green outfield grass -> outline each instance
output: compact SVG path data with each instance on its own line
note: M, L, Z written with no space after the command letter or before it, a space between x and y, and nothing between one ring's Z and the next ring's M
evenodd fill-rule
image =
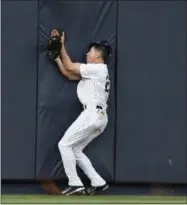
M114 195L106 196L108 195L96 196L98 195L90 196L68 196L70 197L64 196L44 195L2 195L1 198L1 203L32 203L30 204L39 203L60 203L58 204L67 203L111 203L109 204L116 203L166 203L181 203L186 204L186 200L187 200L185 196L148 196L120 195Z

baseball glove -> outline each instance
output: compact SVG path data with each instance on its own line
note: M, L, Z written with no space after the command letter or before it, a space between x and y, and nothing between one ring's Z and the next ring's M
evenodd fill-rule
M61 43L61 36L55 35L57 36L51 36L48 41L47 44L46 48L47 50L47 56L49 59L50 60L54 61L59 55L61 51L62 44ZM58 33L61 35L61 32Z

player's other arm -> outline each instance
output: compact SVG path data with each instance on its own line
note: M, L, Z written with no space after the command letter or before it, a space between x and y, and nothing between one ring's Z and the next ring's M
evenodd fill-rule
M64 31L61 38L62 47L61 52L61 56L60 54L62 62L65 68L68 72L73 73L78 76L80 77L80 65L81 65L80 63L76 63L72 62L72 61L69 56L67 52L65 47L64 40L65 36L64 35Z
M62 63L61 59L58 57L55 61L57 64L59 68L59 69L64 76L66 77L70 80L80 80L80 77L77 75L76 75L73 73L65 69L65 68Z
M80 63L73 63L70 58L67 52L64 44L62 45L61 54L61 59L63 64L65 68L68 72L71 72L75 74L80 75Z

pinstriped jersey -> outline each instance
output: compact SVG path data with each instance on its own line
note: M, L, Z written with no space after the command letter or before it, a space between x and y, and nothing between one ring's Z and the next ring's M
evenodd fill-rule
M81 64L80 67L80 74L82 78L79 83L77 89L78 98L82 104L93 104L106 106L109 95L110 87L110 83L108 69L106 64Z

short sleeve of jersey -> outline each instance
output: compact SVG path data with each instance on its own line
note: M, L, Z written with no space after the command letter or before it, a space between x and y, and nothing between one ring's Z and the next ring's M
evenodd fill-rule
M101 70L100 66L97 64L81 64L80 67L80 73L81 77L86 78L95 79L93 78L98 78L100 74Z

